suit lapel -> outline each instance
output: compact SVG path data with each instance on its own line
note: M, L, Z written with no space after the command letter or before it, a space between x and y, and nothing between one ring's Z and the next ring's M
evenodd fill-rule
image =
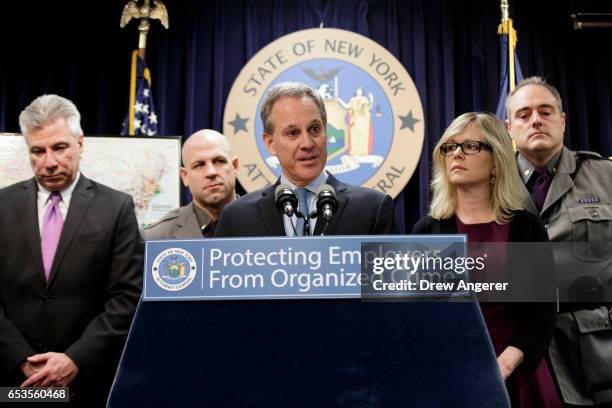
M330 173L327 181L334 189L336 193L336 197L338 204L338 209L332 218L326 231L324 232L328 235L334 235L337 230L339 221L344 210L349 201L346 192L349 187L336 178ZM325 224L325 223L322 219L317 218L314 234L317 236L322 234Z
M569 174L565 173L557 173L553 179L541 212L543 213L552 206L568 192L573 186L573 181Z
M561 156L560 162L556 173L553 178L542 209L542 213L552 206L568 192L573 187L574 183L571 175L576 171L576 163L571 151L570 151L564 147Z
M277 210L274 195L275 188L279 185L280 181L278 179L275 184L266 189L262 193L262 199L258 201L258 211L260 218L260 223L263 225L268 236L282 236L286 235L283 220L283 215ZM245 222L249 222L246 219Z
M199 226L195 212L193 201L182 209L177 219L177 223L180 227L176 231L174 234L174 237L180 239L192 239L195 237L202 237L202 232Z
M522 182L520 188L522 192L522 198L523 196L522 202L524 209L525 209L535 214L539 214L539 213L531 195L528 190L526 185Z
M32 259L38 271L38 276L42 284L46 285L42 261L41 244L41 239L38 216L37 203L37 185L33 178L21 184L23 188L19 194L18 202L23 204L18 206L18 212L32 257Z
M67 251L74 235L84 216L94 194L92 190L93 184L81 174L78 182L72 194L68 211L62 230L59 243L54 258L49 279L49 285L54 280L58 267Z

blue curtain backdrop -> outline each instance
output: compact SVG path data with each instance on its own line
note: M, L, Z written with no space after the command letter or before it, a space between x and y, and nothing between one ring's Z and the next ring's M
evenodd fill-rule
M245 63L261 48L278 37L294 31L322 25L354 31L369 37L390 50L408 70L417 85L425 110L426 138L420 165L401 196L396 201L397 210L407 231L427 210L429 195L428 182L431 150L447 124L458 114L474 110L494 111L498 99L499 63L499 44L496 32L500 17L498 0L288 0L178 1L166 0L170 15L170 30L166 31L154 20L147 53L147 64L151 70L153 95L160 120L159 135L188 135L200 128L221 129L226 98L234 80ZM44 93L58 93L74 100L82 113L84 132L92 134L118 134L128 106L129 90L130 53L137 43L136 23L132 22L127 29L119 30L119 18L126 0L107 0L102 2L37 2L35 6L21 1L13 4L0 29L0 131L17 132L17 114L35 97ZM612 53L611 30L572 31L570 17L573 0L552 1L513 0L511 11L519 35L518 52L524 76L543 75L558 88L563 96L568 119L566 142L571 148L594 150L612 156Z

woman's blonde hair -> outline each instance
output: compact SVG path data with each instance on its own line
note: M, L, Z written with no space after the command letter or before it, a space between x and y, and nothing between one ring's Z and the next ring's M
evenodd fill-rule
M430 210L430 215L436 219L448 219L454 215L457 207L457 188L448 181L446 170L446 161L440 150L440 146L451 138L463 133L468 126L473 123L477 126L485 140L492 148L492 156L493 164L496 170L489 197L489 205L495 215L495 220L499 225L511 221L513 211L522 209L521 198L520 180L510 134L500 120L490 113L476 112L470 112L461 115L452 121L436 145L432 154L433 174L431 183L433 194Z

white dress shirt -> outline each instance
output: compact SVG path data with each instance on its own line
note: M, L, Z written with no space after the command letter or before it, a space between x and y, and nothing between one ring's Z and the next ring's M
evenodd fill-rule
M51 205L50 196L52 192L44 188L41 184L37 182L38 186L37 199L38 218L39 228L42 237L42 230L45 212L48 206ZM77 183L80 177L80 172L77 172L75 179L69 187L59 192L62 198L58 205L63 219L65 221L69 206L72 194Z

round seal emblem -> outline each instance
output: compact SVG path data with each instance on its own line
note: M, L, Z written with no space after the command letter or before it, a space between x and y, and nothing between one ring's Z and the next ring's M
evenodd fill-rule
M161 252L154 260L152 267L152 276L156 284L161 288L168 291L178 291L183 289L190 285L195 279L197 269L194 257L186 250L179 248L170 248Z
M290 81L305 83L318 90L324 100L327 112L328 158L326 169L345 182L376 189L395 197L402 191L418 164L424 140L423 109L417 89L409 74L395 57L387 50L367 37L341 29L315 28L292 33L276 40L259 51L240 72L231 89L224 113L224 131L241 162L238 177L242 186L249 192L274 183L281 173L278 159L267 151L263 142L263 126L259 117L261 106L269 88L281 82Z

